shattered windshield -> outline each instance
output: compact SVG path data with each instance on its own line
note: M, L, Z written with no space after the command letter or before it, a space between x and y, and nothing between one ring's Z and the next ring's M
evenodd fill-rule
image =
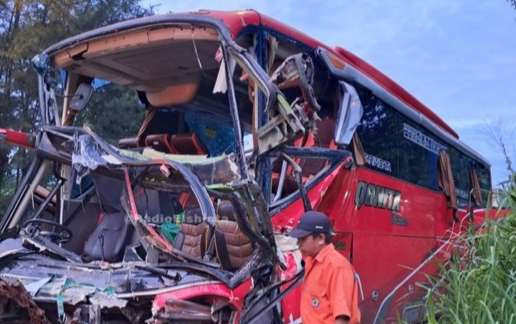
M142 31L129 32L124 38L109 37L102 42L89 41L87 50L77 46L55 54L54 61L57 66L68 70L70 74L67 97L77 97L73 93L74 89L80 90L81 83L91 85L94 89L91 97L81 111L74 110L72 105L65 103L66 114L73 116L73 126L88 127L115 145L130 149L142 147L172 154L195 154L213 156L235 152L234 134L227 93L226 67L222 54L221 45L214 30L206 28L184 28L170 27L145 31L146 40L142 40ZM248 95L247 81L239 78L244 72L233 64L234 89L243 129L250 133L252 105ZM66 55L76 50L81 53L71 57ZM72 120L68 117L63 123Z
M94 89L86 108L81 113L77 115L73 123L74 126L89 128L111 143L116 145L120 139L130 137L137 133L144 119L145 113L145 106L138 98L137 94L134 90L115 84L98 79L93 79L92 84Z
M245 151L254 149L251 136L253 105L245 70L231 60L226 64L217 32L210 28L187 26L171 26L155 29L135 30L73 45L55 53L49 59L55 68L67 71L67 77L63 102L46 102L48 120L38 146L39 153L51 159L39 166L40 171L32 181L32 192L23 198L22 207L14 210L2 225L5 229L20 226L22 235L34 245L43 246L54 255L72 262L120 261L137 261L159 263L170 261L190 261L221 270L236 271L264 251L271 249L268 219L266 203L250 208L257 198L249 196L253 191L259 195L259 189L251 189L254 185L244 184L236 155L235 119L231 109L238 109L238 124ZM55 97L55 89L43 87L42 96ZM237 239L225 240L227 235L237 235ZM46 73L40 81L47 82L50 74ZM234 98L236 105L230 103Z

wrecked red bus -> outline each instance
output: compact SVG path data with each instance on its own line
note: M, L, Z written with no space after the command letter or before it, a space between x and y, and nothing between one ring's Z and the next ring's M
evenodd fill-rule
M232 12L204 11L139 18L89 31L53 45L32 59L39 81L41 128L36 135L2 129L0 136L8 142L33 148L37 155L0 222L0 297L13 302L0 305L0 317L43 323L65 321L81 323L138 322L214 322L299 323L299 284L303 273L296 241L286 236L306 209L325 211L333 221L335 247L353 263L360 289L360 307L364 324L397 321L420 322L424 315L425 292L418 284L437 272L437 262L447 259L454 239L470 225L479 226L486 216L484 208L491 188L490 169L488 161L461 141L456 133L431 110L382 73L341 47L333 48L254 10ZM100 137L94 124L84 128L79 121L96 95L122 89L133 96L145 114L138 131L111 143ZM125 127L112 120L113 127Z

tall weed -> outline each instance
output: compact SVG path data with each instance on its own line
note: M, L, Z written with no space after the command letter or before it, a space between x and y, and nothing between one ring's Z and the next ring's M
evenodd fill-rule
M487 221L484 228L478 232L468 234L460 239L461 253L457 253L443 266L438 280L434 281L427 299L427 322L432 323L511 323L516 324L516 189L513 185L511 191L507 192L507 196L511 203L512 211L510 216L500 221Z

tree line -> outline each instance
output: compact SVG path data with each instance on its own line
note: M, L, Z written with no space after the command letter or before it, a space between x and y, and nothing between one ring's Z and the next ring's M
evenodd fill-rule
M39 128L39 110L37 76L31 65L31 58L49 46L67 37L102 26L131 18L152 14L152 9L143 7L138 0L0 0L0 128L8 128L33 133ZM31 151L0 143L0 217L4 213L6 206L21 180L25 170L34 157ZM115 115L128 106L134 106L135 96L129 96L125 93L119 92L119 96L104 96L100 90L89 110L78 122L85 123L100 124L102 136L115 137L118 130L111 122L119 118ZM131 114L119 114L125 119L131 118Z

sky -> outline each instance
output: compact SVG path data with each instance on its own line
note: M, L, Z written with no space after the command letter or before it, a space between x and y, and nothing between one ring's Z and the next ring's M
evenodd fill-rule
M495 138L501 138L512 161L516 164L516 10L505 0L412 0L363 0L330 2L310 0L252 1L172 1L144 0L142 5L153 6L156 13L195 11L199 9L237 10L252 8L294 27L330 46L341 46L356 54L389 76L435 112L457 131L462 141L480 153L491 163L493 186L507 179L507 169L502 149Z

